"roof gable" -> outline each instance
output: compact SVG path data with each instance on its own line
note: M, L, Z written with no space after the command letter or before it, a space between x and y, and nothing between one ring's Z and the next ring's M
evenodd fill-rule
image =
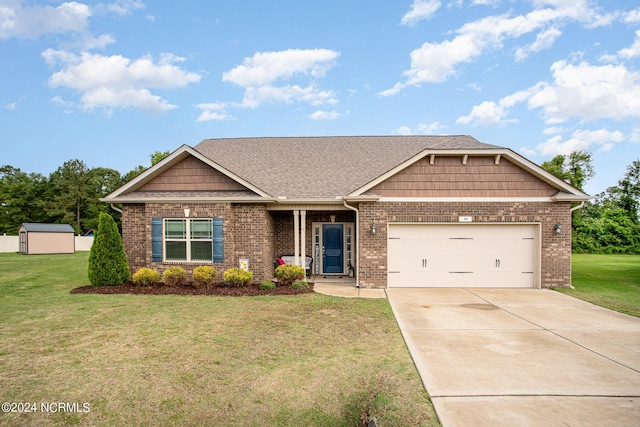
M183 198L180 194L189 192L194 200L205 200L230 198L239 200L249 199L257 201L271 196L243 179L187 145L183 145L171 154L101 200L105 202L126 202L133 203L150 201L150 197L154 200L170 201ZM196 187L203 187L193 189L190 183L193 179L197 181ZM182 175L186 170L191 179Z
M162 170L155 176L139 188L138 191L248 191L248 188L208 165L201 160L193 156L188 156L172 166Z
M500 159L495 156L471 156L457 155L455 156L426 156L372 187L369 191L383 197L549 197L557 193L557 189L521 168L508 159Z

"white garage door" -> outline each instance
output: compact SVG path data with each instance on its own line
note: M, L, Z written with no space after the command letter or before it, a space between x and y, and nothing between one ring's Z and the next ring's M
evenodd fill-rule
M521 287L525 288L538 287L539 244L538 225L529 224L390 224L388 238L388 287Z

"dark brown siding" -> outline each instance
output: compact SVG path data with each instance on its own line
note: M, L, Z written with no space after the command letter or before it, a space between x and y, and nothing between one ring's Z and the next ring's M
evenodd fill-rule
M374 187L369 191L384 197L547 197L553 195L558 190L505 159L501 158L498 165L495 164L495 156L469 156L466 165L462 165L462 156L436 156L433 166L429 163L431 157L427 156Z
M188 157L141 187L139 191L230 191L247 190L247 188L194 157Z

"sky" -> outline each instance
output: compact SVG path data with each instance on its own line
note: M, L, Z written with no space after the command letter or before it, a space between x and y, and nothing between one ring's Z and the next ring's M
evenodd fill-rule
M194 146L206 138L280 136L375 135L470 135L485 143L509 147L537 164L578 149L592 153L596 175L584 188L592 196L619 182L631 162L640 158L640 5L629 0L324 0L320 1L196 0L170 1L112 0L102 1L0 0L0 164L47 176L72 158L82 160L90 167L109 167L124 174L138 165L149 166L151 152L173 151L183 144Z

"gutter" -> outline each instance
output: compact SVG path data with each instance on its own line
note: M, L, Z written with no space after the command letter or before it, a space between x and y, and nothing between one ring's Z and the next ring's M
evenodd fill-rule
M346 208L351 210L355 212L356 220L355 219L356 231L356 249L357 257L355 269L356 288L359 288L359 269L360 247L360 243L359 210L352 206L347 204L347 200L343 198L343 204Z
M112 204L111 202L110 207L117 212L120 212L118 213L122 214L122 209L120 209L116 207L115 207L113 203Z

